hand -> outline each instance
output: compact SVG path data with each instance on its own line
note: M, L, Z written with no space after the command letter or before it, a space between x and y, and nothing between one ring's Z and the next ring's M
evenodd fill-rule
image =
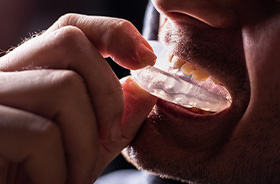
M145 118L155 103L156 99L143 91L129 78L123 81L122 87L103 57L111 56L117 62L124 67L136 69L153 63L155 58L149 45L129 22L118 19L99 17L91 17L71 14L62 17L50 28L43 34L28 41L0 59L1 80L0 101L0 111L1 117L0 166L5 169L9 162L20 163L31 180L35 183L62 183L67 178L67 183L89 183L93 174L95 179L112 159L133 139Z

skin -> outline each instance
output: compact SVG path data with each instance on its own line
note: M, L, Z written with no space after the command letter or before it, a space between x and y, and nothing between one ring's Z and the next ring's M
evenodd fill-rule
M170 178L184 182L190 181L200 183L279 183L280 162L279 125L280 120L279 113L279 74L280 56L279 52L280 16L279 1L246 1L230 0L226 1L212 0L203 0L199 1L191 0L151 0L164 19L159 35L160 39L171 53L203 69L220 81L228 89L231 94L233 102L230 108L218 113L210 115L199 115L169 103L159 100L148 117L145 121L136 138L124 152L128 159L139 168L145 169L163 177Z
M0 155L1 183L49 183L88 183L96 179L109 162L125 147L129 144L124 153L137 167L145 169L163 177L171 178L183 182L190 181L200 183L279 183L280 159L279 110L279 48L280 19L279 3L275 1L201 0L152 0L154 4L165 20L161 26L160 39L173 54L196 65L221 81L231 94L233 102L230 108L212 115L198 115L178 106L159 100L143 91L129 77L119 82L102 57L111 56L119 64L127 68L134 69L153 64L155 58L149 45L129 22L117 19L69 14L62 17L48 30L0 58L1 81L0 100L0 137Z
M1 119L0 160L0 173L1 183L90 183L98 177L109 162L115 158L120 152L134 137L145 118L155 103L156 99L139 88L131 79L127 78L119 81L103 57L110 56L127 68L140 68L148 64L153 64L155 57L149 45L132 24L127 21L113 18L93 17L72 14L68 14L60 18L55 24L42 34L32 39L0 58L1 79L0 106ZM137 108L127 108L134 104ZM126 40L125 44L119 40Z

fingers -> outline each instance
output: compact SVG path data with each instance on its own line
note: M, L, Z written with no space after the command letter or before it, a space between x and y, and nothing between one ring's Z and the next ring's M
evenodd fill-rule
M26 172L32 180L33 183L43 183L41 184L55 183L60 184L66 182L66 166L60 132L55 124L45 119L26 112L2 106L0 106L0 117L1 115L0 124L1 127L0 132L0 154L6 161L21 163L25 168ZM20 173L13 178L9 178L10 174L4 172L0 174L6 174L6 181L16 181L20 177Z
M34 38L0 59L0 70L7 71L12 71L26 69L33 69L37 67L57 69L68 69L73 70L80 74L84 79L88 88L96 113L96 117L99 123L99 130L101 138L111 135L113 139L120 135L114 135L108 132L114 122L120 121L122 116L124 106L121 86L100 52L105 56L110 55L122 65L126 67L135 69L146 65L154 63L155 57L149 45L136 29L127 21L114 18L94 17L72 14L68 14L59 19L53 26L42 35Z
M120 135L121 137L118 142L114 142L111 140L101 140L102 145L100 149L100 154L103 157L99 157L98 163L94 173L96 178L111 161L119 154L121 150L125 147L133 140L140 128L143 123L155 104L157 100L157 98L153 96L146 92L137 85L130 77L126 77L121 80L122 86L124 91L125 107L123 117L121 123L120 129L115 128L110 131L116 131L121 132Z
M56 70L36 70L34 71L10 72L0 73L1 82L0 83L1 88L0 93L0 104L25 110L45 117L52 120L57 123L62 135L68 167L68 183L83 183L88 180L91 180L91 174L95 166L99 150L98 135L95 116L84 82L79 75L72 71Z
M97 140L92 134L86 133L83 140L83 132L94 131L95 126L87 126L91 123L95 125L98 121L98 132L102 143L100 155L103 157L101 163L106 163L116 155L125 146L132 140L141 125L143 121L155 102L155 98L148 95L139 88L132 82L128 82L122 87L117 78L113 73L103 57L110 56L120 64L128 68L135 69L154 63L155 57L149 45L132 25L126 21L112 18L92 17L77 15L67 15L58 20L52 27L43 34L25 43L0 59L0 70L7 72L10 71L21 71L27 69L64 69L74 71L69 77L68 72L64 73L67 78L62 78L62 85L53 85L47 77L44 83L39 73L24 73L18 72L18 75L14 75L16 79L9 78L12 76L6 76L9 80L18 82L11 82L11 88L4 93L0 103L30 111L47 117L51 117L55 114L54 121L58 121L63 131L63 135L70 162L70 173L79 173L70 181L78 181L85 177L85 170L90 170L83 166L86 159L95 150L86 151L87 140ZM79 99L80 94L86 94L89 93L90 98ZM24 84L30 79L30 86L18 85L19 81ZM82 84L81 80L86 83L82 86L78 85L72 85L74 80L74 84ZM14 86L21 86L23 89L15 89ZM77 122L83 122L84 124L77 126ZM71 75L78 76L80 82L77 82L77 78ZM22 75L23 81L17 76ZM62 89L68 89L66 94ZM50 94L51 100L47 94L47 90ZM94 112L95 116L90 114L90 111ZM74 141L74 147L69 145ZM83 89L81 93L76 89ZM135 112L135 116L129 114ZM82 154L88 154L84 158ZM85 101L85 108L82 107ZM79 112L79 116L74 114ZM85 127L90 127L87 131ZM70 89L69 86L75 86ZM47 112L45 108L50 109ZM6 85L5 89L9 89ZM54 90L53 86L57 86ZM2 99L10 99L7 101ZM124 98L126 102L124 105Z
M67 26L69 27L64 27L55 31L30 40L7 55L0 59L0 70L5 71L12 71L26 69L33 69L37 67L55 69L65 69L72 70L78 73L84 80L88 89L98 122L100 122L99 130L101 138L108 136L108 131L114 121L120 121L123 111L123 101L122 88L117 77L114 74L110 67L105 60L95 48L81 30L75 27Z
M89 16L74 14L68 14L61 17L46 33L52 32L66 26L74 26L80 29L88 38L92 43L104 57L111 56L119 64L127 68L131 69L135 69L143 67L147 65L153 65L156 58L153 52L151 47L145 39L141 35L138 31L131 23L126 20L114 18L105 17Z

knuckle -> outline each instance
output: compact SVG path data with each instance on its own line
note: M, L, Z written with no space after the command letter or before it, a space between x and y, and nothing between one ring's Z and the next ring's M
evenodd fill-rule
M66 26L62 28L58 30L57 29L56 36L56 42L57 42L59 47L67 47L65 48L71 47L78 44L82 41L85 36L83 32L78 28L73 26Z
M120 19L118 23L117 24L117 28L122 30L131 29L133 27L134 27L130 21L124 19Z
M124 30L128 30L132 28L133 27L134 27L132 23L130 21L123 19L121 19L116 23L115 28L116 31L120 30L120 31Z
M33 135L34 140L36 140L35 143L36 143L35 147L36 149L36 146L41 145L41 149L49 149L55 147L56 147L62 143L61 137L61 133L59 127L53 122L51 120L45 119L40 118L39 121L37 118L37 123L41 125Z
M81 54L85 54L85 50L88 50L90 43L83 31L78 28L77 27L68 25L55 31L55 32L48 36L47 41L48 46L49 44L49 49L54 50L58 57L63 63L65 62L69 64L70 63L74 62L74 60L73 59L81 55Z
M78 18L78 15L73 13L67 13L63 15L58 19L58 22L57 20L58 26L59 28L70 25L74 25Z
M83 79L77 72L70 70L64 70L62 71L54 73L53 80L56 85L54 85L59 87L59 89L62 89L69 93L70 92L74 90L83 88L85 87L85 83Z
M44 48L53 51L51 52L57 56L56 58L60 59L62 61L66 61L72 57L74 53L76 54L80 52L83 48L87 46L87 39L85 35L79 28L72 26L65 26L55 31L45 35L44 40L45 47Z
M68 103L72 102L73 103L79 99L81 101L88 100L89 96L88 97L88 92L86 84L83 78L77 72L70 70L65 70L63 71L57 72L52 78L54 84L52 88L54 89L54 93L59 97L63 97L58 100L62 103Z
M82 30L74 26L66 26L64 27L59 29L53 32L46 35L45 38L45 42L44 40L45 45L44 49L53 54L55 58L56 62L58 59L59 61L60 62L55 64L63 67L61 68L64 68L70 65L70 64L77 63L77 59L76 58L84 57L85 54L89 54L87 52L91 46L90 42Z
M119 36L119 34L128 32L132 29L134 29L134 28L133 24L129 21L124 19L119 19L113 24L112 25L112 26L110 30L111 30L109 34L110 34L112 38L113 37Z
M41 139L45 142L52 142L52 143L57 141L60 137L60 131L57 125L50 121L49 120L48 125L44 130L41 135Z

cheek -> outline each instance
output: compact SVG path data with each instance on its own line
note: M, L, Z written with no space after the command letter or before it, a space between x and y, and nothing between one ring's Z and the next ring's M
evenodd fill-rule
M280 129L280 79L279 81L280 75L280 26L275 21L271 20L263 25L259 25L258 27L243 29L244 48L250 83L251 91L251 96L249 105L246 112L236 128L232 140L234 149L228 152L239 154L243 151L244 153L242 159L251 160L252 164L250 165L258 164L263 166L257 166L260 168L274 164L272 162L278 159L280 155L279 151L280 147L280 137L279 133ZM237 147L243 150L234 151ZM259 159L249 159L254 157Z
M280 36L280 24L275 17L275 22L273 18L269 23L264 23L264 25L260 25L258 29L252 29L248 28L243 30L244 47L247 66L249 75L251 90L251 102L250 107L259 111L272 113L273 112L278 112L278 107L280 100L280 92L279 88L280 84Z

